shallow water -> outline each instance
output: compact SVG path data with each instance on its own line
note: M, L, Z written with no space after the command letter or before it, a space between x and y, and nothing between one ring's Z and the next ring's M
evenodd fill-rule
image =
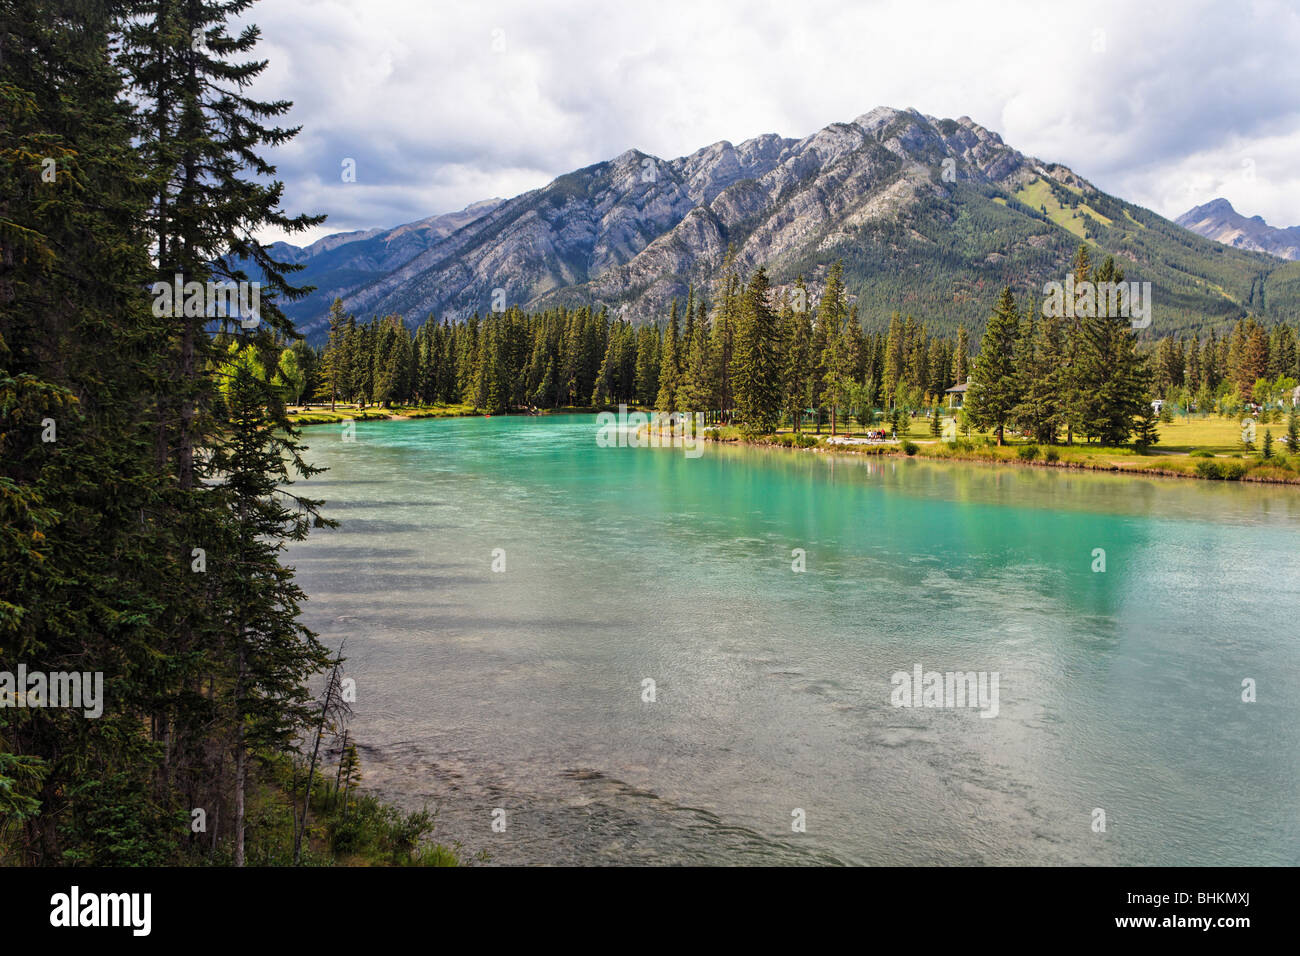
M690 459L679 449L598 448L592 415L357 423L355 443L342 442L337 426L307 429L312 459L331 470L302 486L344 524L290 550L309 600L304 617L331 647L347 637L348 673L358 683L352 734L360 742L366 785L409 807L439 806L438 836L501 863L1300 864L1300 626L1300 493L1298 489L715 446ZM893 706L891 674L922 670L998 672L998 709ZM1257 703L1241 702L1246 678L1257 682ZM793 549L805 551L806 572L792 571ZM505 810L505 832L493 832L493 809ZM1094 572L1094 549L1105 549L1105 572ZM794 810L803 810L807 832L793 832ZM655 681L655 702L642 701L645 679ZM494 549L504 549L505 571L493 572ZM1095 809L1105 810L1105 832L1094 832Z

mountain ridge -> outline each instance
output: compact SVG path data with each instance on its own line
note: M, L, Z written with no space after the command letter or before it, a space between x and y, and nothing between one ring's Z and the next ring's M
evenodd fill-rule
M1179 225L1205 237L1232 247L1267 253L1290 261L1300 260L1300 226L1284 227L1271 226L1259 215L1247 217L1237 212L1227 199L1220 197L1195 207L1174 220Z
M1024 295L1061 276L1081 240L1094 247L1094 256L1114 254L1131 279L1153 281L1165 330L1196 331L1223 325L1248 312L1271 318L1300 315L1300 272L1286 272L1281 261L1259 252L1223 246L1100 190L1068 167L1021 153L971 118L939 119L916 111L879 106L849 122L836 122L799 140L765 133L737 144L723 140L669 161L635 149L557 177L547 185L506 200L489 200L443 236L426 234L422 246L389 267L371 257L349 268L357 253L371 253L383 237L367 231L310 259L298 282L311 282L318 262L332 264L331 287L285 309L309 336L319 341L328 304L337 294L358 317L395 313L417 323L430 314L455 320L501 307L596 306L638 321L660 318L671 300L716 278L730 248L741 273L766 264L777 288L804 274L815 293L823 269L839 258L867 325L883 325L892 311L912 312L937 328L982 325L995 287L1010 284Z

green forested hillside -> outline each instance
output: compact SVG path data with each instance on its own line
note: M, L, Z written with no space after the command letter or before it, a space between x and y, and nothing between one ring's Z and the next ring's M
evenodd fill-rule
M1088 243L1096 259L1113 254L1130 281L1151 281L1154 306L1150 336L1224 334L1235 320L1251 313L1268 324L1300 316L1300 267L1263 254L1241 251L1202 238L1150 212L1099 192L1079 193L1044 177L1016 193L985 185L950 184L947 196L916 204L895 219L863 225L851 239L773 266L774 277L783 282L799 274L812 275L830 258L843 258L847 283L868 328L883 328L896 308L923 318L929 328L952 335L960 324L977 331L983 328L989 297L1005 284L1023 295L1039 296L1046 281L1061 281L1081 238Z

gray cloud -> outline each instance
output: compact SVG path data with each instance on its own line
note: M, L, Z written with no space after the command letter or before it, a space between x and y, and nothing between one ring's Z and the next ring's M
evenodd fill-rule
M491 196L511 196L633 146L663 157L676 157L723 138L735 142L767 131L797 137L881 105L913 107L938 116L970 115L1027 153L1066 164L1105 189L1172 217L1218 194L1277 225L1300 224L1300 176L1294 162L1300 143L1300 10L1284 0L1188 0L1148 3L1041 4L1030 0L757 3L668 0L635 4L499 2L430 5L419 0L272 0L252 8L271 65L253 92L265 98L291 98L304 133L274 154L290 211L328 212L330 219L318 234L408 221ZM357 183L340 181L343 159L357 160Z

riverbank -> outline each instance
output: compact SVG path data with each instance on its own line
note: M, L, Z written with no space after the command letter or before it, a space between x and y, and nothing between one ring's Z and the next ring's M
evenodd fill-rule
M1257 452L1234 450L1227 440L1236 423L1228 421L1196 420L1165 424L1160 427L1180 444L1150 447L1143 452L1127 446L1039 445L1025 442L996 445L986 436L951 439L909 436L903 439L855 444L853 436L784 431L764 436L747 436L735 425L705 429L705 440L826 453L895 457L1093 471L1131 475L1300 485L1300 456L1276 452L1267 460ZM1192 444L1187 438L1203 439Z
M900 440L864 443L864 428L836 434L786 430L763 436L747 436L737 425L705 428L704 440L827 453L921 458L934 460L1094 471L1149 476L1300 485L1300 454L1287 454L1285 442L1276 441L1272 457L1265 459L1240 443L1240 425L1234 420L1208 417L1178 420L1160 425L1161 442L1142 451L1130 446L1064 445L1038 445L1013 439L999 447L988 436L980 434L954 439L937 439L928 433L928 419L912 420L907 434ZM299 426L387 420L391 421L484 416L481 411L464 404L426 407L398 406L391 408L290 410L290 421ZM538 410L539 415L596 413L599 409L578 407ZM1257 444L1262 445L1264 430L1276 428L1279 439L1285 432L1285 423L1259 426Z
M337 407L333 410L308 406L290 407L288 414L290 422L297 426L306 426L328 424L341 424L346 421L414 420L436 418L481 417L494 417L472 406L461 404L427 406L395 406L388 408L373 406L362 409ZM530 417L563 414L594 414L601 410L595 407L564 406L556 408L504 413L514 416Z
M415 419L462 417L483 414L467 405L448 405L427 407L398 406L388 409L373 406L363 409L337 407L333 410L308 406L291 407L288 412L290 422L297 426L305 426L329 424L340 424L346 421L406 420Z

